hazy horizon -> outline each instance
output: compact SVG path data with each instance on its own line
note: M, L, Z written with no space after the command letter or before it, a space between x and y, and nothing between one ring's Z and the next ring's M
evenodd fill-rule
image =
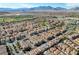
M61 7L65 8L69 9L67 8L79 7L79 3L0 3L0 8L12 8L16 9L17 8L29 8L41 6L46 6L57 7Z

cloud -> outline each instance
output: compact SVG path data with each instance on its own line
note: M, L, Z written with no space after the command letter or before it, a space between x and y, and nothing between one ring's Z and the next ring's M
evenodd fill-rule
M29 4L21 3L1 3L0 6L0 8L30 8L34 5Z
M79 3L67 3L66 6L68 8L79 7Z

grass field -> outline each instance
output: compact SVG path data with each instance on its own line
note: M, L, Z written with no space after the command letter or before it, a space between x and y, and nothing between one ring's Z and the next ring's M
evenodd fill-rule
M31 15L23 15L25 16L18 15L20 16L16 15L18 16L7 16L9 17L5 16L7 17L4 16L0 17L0 23L7 22L12 22L21 21L27 19L25 20L32 19L34 17Z

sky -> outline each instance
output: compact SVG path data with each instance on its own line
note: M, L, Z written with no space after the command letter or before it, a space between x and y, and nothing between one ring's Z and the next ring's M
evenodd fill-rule
M0 3L79 3L79 0L0 0Z
M79 7L79 3L0 3L0 8L29 8L41 6L45 6L58 7L68 8Z

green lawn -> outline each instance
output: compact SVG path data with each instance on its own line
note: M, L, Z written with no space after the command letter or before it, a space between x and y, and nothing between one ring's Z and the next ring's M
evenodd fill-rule
M0 17L0 23L7 22L12 22L21 21L25 19L28 20L28 19L32 19L34 17L31 15L27 15L21 16L22 15L18 16L9 16L5 17L4 15L4 17Z

